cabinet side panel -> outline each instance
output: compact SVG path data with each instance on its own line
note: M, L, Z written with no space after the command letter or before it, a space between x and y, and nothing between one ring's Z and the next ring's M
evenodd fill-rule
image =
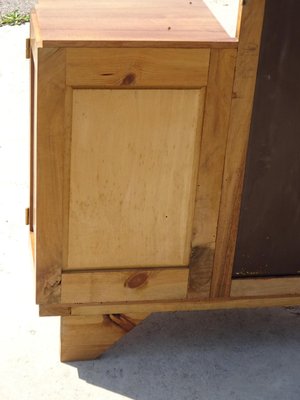
M191 222L194 204L196 174L205 89L193 90L73 90L73 117L71 151L69 236L69 249L67 269L94 269L101 268L179 266L188 265L190 253Z
M63 170L64 148L65 118L65 51L61 49L38 49L37 111L36 161L37 165L36 188L36 244L37 302L41 304L46 303L55 303L60 302L60 290L62 259L62 237L63 215Z

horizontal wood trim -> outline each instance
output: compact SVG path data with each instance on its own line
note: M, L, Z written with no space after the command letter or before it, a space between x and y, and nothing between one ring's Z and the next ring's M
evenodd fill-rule
M284 278L266 278L236 279L232 280L231 291L231 297L243 297L247 296L251 297L262 296L287 295L300 295L300 277L286 277Z
M66 52L67 67L66 74L67 85L77 87L126 88L132 87L136 88L141 87L145 88L150 87L169 88L173 87L180 88L198 88L207 85L210 49L187 50L183 49L100 49L79 48L81 49L67 49Z
M268 297L220 299L222 298L207 300L194 300L142 302L122 303L75 305L70 304L56 305L40 305L40 316L63 315L90 315L109 314L145 312L145 313L160 312L185 311L208 310L242 308L256 308L271 307L294 306L300 305L300 296L285 296L283 297Z
M186 298L188 278L188 268L169 268L159 269L155 268L142 270L132 269L113 271L82 272L62 273L62 292L61 303L75 303L98 302L158 300L175 299L181 299Z

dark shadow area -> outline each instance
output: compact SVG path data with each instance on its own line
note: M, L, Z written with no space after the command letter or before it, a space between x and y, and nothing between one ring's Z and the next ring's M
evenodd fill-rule
M68 363L78 369L79 377L87 382L135 400L240 400L300 400L300 310L296 308L278 309L267 309L185 312L154 314L127 335L99 359L94 361L76 362Z

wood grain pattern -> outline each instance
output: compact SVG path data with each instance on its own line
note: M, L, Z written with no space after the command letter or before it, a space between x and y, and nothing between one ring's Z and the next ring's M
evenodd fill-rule
M205 90L74 90L73 125L72 134L69 233L69 247L68 262L64 270L135 267L187 266L189 262L193 212L195 197L196 178Z
M190 263L190 270L189 297L208 297L209 295L215 248L217 226L219 213L223 173L231 103L232 89L236 55L236 50L212 50L205 107L200 157L197 185L195 211L193 224L192 253Z
M111 271L62 273L62 280L61 303L68 303L103 302L126 301L131 301L175 299L181 299L186 297L188 277L188 268L169 268L157 269L126 269Z
M36 7L36 12L41 34L43 47L153 47L219 47L236 46L236 40L228 35L214 17L202 0L193 1L169 0L160 1L154 0L150 2L135 0L109 0L89 0L73 1L64 0L57 2L42 1Z
M219 222L218 226L216 248L211 289L211 297L226 297L230 295L231 278L237 231L246 154L256 78L260 41L264 11L264 0L248 0L243 7L240 32L240 38L238 50L231 111L224 173Z
M82 316L93 315L123 313L134 313L143 312L147 313L160 312L203 310L231 309L238 308L254 308L271 307L300 306L300 296L263 296L240 298L235 297L231 298L218 298L206 300L203 299L199 300L191 299L185 300L137 302L123 303L90 304L80 305L65 304L61 305L40 305L40 316L58 315L56 316L65 315Z
M61 49L39 49L38 54L37 111L36 163L36 256L37 302L41 304L60 301L60 286L62 262L62 244L63 210L62 204L63 194L63 176L65 105L65 51Z
M270 296L277 296L296 295L300 295L300 277L287 277L285 278L271 278L233 279L231 287L231 297L247 297Z
M61 318L61 361L73 361L93 359L98 357L128 332L133 329L136 325L149 315L141 312L141 314L125 315L119 315L79 316L66 316Z
M114 49L87 49L67 49L66 57L67 69L67 84L76 87L95 87L108 88L112 87L123 88L153 88L157 87L162 88L199 88L207 84L210 49L126 49L122 48Z

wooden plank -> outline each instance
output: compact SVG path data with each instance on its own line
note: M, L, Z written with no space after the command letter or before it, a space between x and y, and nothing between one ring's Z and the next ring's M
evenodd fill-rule
M30 60L30 167L29 165L30 170L30 174L29 176L30 180L29 185L30 183L29 194L29 208L31 211L29 214L29 229L32 233L33 231L35 209L35 205L34 194L35 189L34 185L35 181L35 171L34 173L35 161L34 163L35 155L34 156L35 147L34 142L36 126L36 96L37 92L36 83L36 73L35 68L34 61L31 49L30 50L31 55Z
M236 50L212 50L205 107L199 167L193 228L192 249L192 254L190 262L190 270L189 297L208 297L209 295L216 239L216 234L219 212L226 145L230 111L233 79L235 66Z
M130 87L141 88L153 88L157 87L162 88L198 88L206 85L207 81L210 49L124 49L120 48L116 49L102 49L104 48L92 49L86 48L84 49L67 49L67 84L76 87L126 88Z
M149 2L137 0L112 0L108 1L104 0L92 1L83 0L79 1L42 2L35 7L44 47L124 47L189 47L217 47L236 46L236 40L228 35L206 6L202 0L192 2L179 0L153 0Z
M63 270L138 267L188 266L189 261L193 213L195 198L196 180L205 89L197 90L73 90L73 121L71 151L71 169L68 262Z
M64 130L65 114L65 51L61 49L38 49L37 118L36 157L36 238L37 302L41 304L60 301L60 288L62 260L63 192Z
M300 4L299 0L279 0L275 1L267 0L266 6L254 103L246 168L238 236L233 272L235 277L276 276L300 275L300 134L299 106L300 102L300 54L299 50L300 32L299 18ZM276 28L280 25L280 32Z
M140 322L149 315L141 313L142 314L124 315L110 315L88 316L69 316L61 318L61 361L74 361L92 359L99 357L105 351L128 332L133 329Z
M284 278L271 278L239 279L235 279L232 281L231 292L231 297L240 297L245 296L249 297L266 296L272 296L300 295L300 278L296 277L286 277Z
M160 269L156 268L154 269L138 269L92 272L75 272L63 273L62 280L61 303L68 303L103 302L125 301L177 299L186 298L188 277L188 268L168 268Z
M230 295L231 278L239 215L241 194L242 189L246 154L250 124L259 52L260 40L264 11L264 0L248 0L243 7L240 31L240 40L238 50L231 111L223 180L223 184L215 255L211 288L211 297L225 297Z
M300 296L271 296L267 297L263 296L261 297L239 298L218 298L207 300L192 300L192 299L176 301L157 301L121 303L111 303L76 305L72 304L56 305L40 305L40 316L58 315L72 315L76 316L87 315L93 315L117 313L124 313L147 312L145 313L160 312L208 310L243 308L281 307L286 306L300 306Z

